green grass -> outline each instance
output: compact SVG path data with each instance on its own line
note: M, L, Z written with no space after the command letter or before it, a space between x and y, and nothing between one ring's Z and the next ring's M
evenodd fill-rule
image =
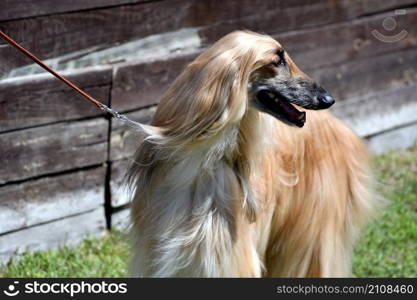
M63 247L57 250L33 252L25 254L19 261L11 263L2 269L0 269L0 277L125 277L128 275L126 269L128 261L128 247L127 238L122 234L118 232L113 232L99 239L94 238L83 241L78 247Z
M395 152L374 158L374 165L379 183L379 191L384 197L390 200L389 204L372 224L367 226L356 248L353 263L353 274L358 277L417 277L417 152L417 145L410 150ZM116 277L127 276L128 250L127 238L121 232L113 232L100 239L88 239L76 248L65 247L56 250L28 253L23 256L19 261L11 263L0 269L0 277Z
M417 145L411 149L404 151L393 152L383 156L375 157L374 162L375 169L379 183L379 192L390 202L377 219L367 227L359 243L355 249L355 254L353 262L353 273L358 277L417 277Z

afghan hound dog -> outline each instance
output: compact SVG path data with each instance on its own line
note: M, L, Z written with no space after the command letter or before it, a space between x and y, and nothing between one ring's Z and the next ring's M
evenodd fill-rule
M353 245L361 227L374 210L366 149L358 137L325 109L331 106L335 100L325 89L299 70L282 46L269 36L246 31L237 31L223 37L189 64L164 94L151 123L143 126L143 136L128 175L128 181L133 190L132 203L133 257L131 266L133 275L144 277L324 277L349 276Z

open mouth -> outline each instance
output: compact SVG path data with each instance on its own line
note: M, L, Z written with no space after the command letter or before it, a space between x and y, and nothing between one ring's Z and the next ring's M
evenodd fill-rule
M306 113L299 111L292 105L281 96L273 93L266 90L262 90L257 93L257 98L261 107L260 107L264 112L268 113L290 125L294 125L298 127L303 127L306 120Z

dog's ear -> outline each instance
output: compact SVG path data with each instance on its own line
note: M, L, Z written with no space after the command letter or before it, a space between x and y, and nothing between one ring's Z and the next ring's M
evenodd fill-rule
M171 137L185 138L193 140L199 138L212 136L228 126L238 122L243 115L246 109L247 97L247 85L242 78L240 68L240 62L236 59L228 61L221 57L217 57L210 60L205 59L198 59L191 63L184 71L174 82L163 97L159 105L153 121L152 125L163 128L164 133Z
M206 130L215 132L229 125L235 124L241 120L245 110L247 91L246 84L242 83L241 73L239 72L240 64L238 60L226 63L216 59L212 61L201 71L206 74L202 74L201 81L202 89L197 93L195 98L196 104L196 111L192 113L201 118L211 120Z

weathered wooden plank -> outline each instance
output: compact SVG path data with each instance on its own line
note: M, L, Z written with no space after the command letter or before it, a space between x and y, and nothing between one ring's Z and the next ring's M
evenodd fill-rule
M348 22L337 23L333 25L316 27L273 35L274 38L281 42L299 67L302 69L309 68L323 68L321 67L366 57L373 57L387 53L414 47L417 45L417 31L413 30L417 25L417 8L412 9L407 9L407 13L396 17L397 27L395 33L405 30L407 31L406 36L398 41L393 43L387 43L379 40L371 33L375 29L389 36L394 33L388 33L383 29L382 25L385 18L394 16L392 12L368 17Z
M115 68L112 92L112 107L121 111L134 109L158 103L163 93L189 62L195 58L198 54L189 54L185 55L174 55L168 60L161 60L136 64L126 64Z
M94 116L104 114L96 106L86 100L80 95L57 79L47 74L33 75L35 76L4 80L0 81L0 132L8 130L29 127L36 125L46 124L57 121L68 120ZM88 68L81 71L66 73L66 77L86 92L107 105L109 102L110 90L110 86L112 78L112 69L108 68Z
M62 123L6 133L0 134L0 159L2 163L0 167L0 184L8 182L32 177L47 174L103 163L107 158L107 141L108 121L101 118L86 121L82 121L74 123Z
M368 148L372 153L379 154L385 153L391 150L397 150L409 148L415 144L417 140L417 123L400 128L397 128L374 136L370 137L367 141Z
M201 35L207 43L211 43L229 32L239 29L247 29L275 35L280 32L287 36L285 32L290 31L295 34L301 31L312 29L320 30L322 25L348 21L351 25L361 21L362 17L367 18L373 14L390 10L400 6L415 5L416 1L410 0L398 5L393 1L365 1L361 0L347 1L301 1L305 3L299 4L300 1L283 1L280 3L275 3L275 8L264 12L262 16L256 15L245 18L233 18L201 28ZM308 42L312 41L315 44L320 44L320 40L324 37L318 35L306 37ZM370 33L372 29L380 29L382 24L378 20L382 16L376 16L375 27L365 29ZM399 25L403 25L406 21L407 17L399 16L397 19ZM411 32L413 26L407 26ZM394 16L394 10L389 14ZM339 34L340 41L343 42L342 38ZM304 39L297 42L304 43ZM412 8L406 10L408 15L408 13Z
M417 52L413 48L407 50L391 53L370 58L366 58L350 61L343 64L324 67L311 70L307 68L306 73L327 88L336 98L336 100L344 100L350 98L363 96L372 93L390 89L403 87L417 82Z
M332 108L333 113L341 119L359 135L363 137L373 135L406 124L417 122L417 84L413 84L405 87L382 91L369 95L361 96L337 103Z
M83 0L61 1L51 0L38 0L34 1L22 0L2 0L0 3L0 21L23 18L47 15L58 13L68 12L112 6L119 5L151 1L153 0L91 0L87 1Z
M280 32L326 24L351 19L355 17L388 9L402 5L414 4L416 0L407 0L371 1L372 5L365 4L362 0L345 0L335 1L331 0L311 1L304 0L292 1L257 0L203 1L177 0L173 1L159 1L111 8L99 9L87 12L79 12L4 22L0 28L43 59L54 57L70 52L95 46L108 44L141 38L148 35L177 30L186 27L205 27L219 24L228 31L237 29L248 28L269 33ZM8 46L2 46L0 50L0 55L3 59L0 71L6 72L14 67L25 63L21 56ZM218 38L203 30L202 34L205 39L209 43ZM230 28L226 28L228 24L233 24Z
M22 254L26 251L45 250L54 247L65 245L75 245L87 237L94 236L102 236L106 231L106 227L104 209L105 208L101 207L89 212L52 222L43 224L0 236L0 262L4 263L14 256Z
M6 185L0 188L0 222L0 233L9 232L73 215L79 214L96 208L104 204L105 167L100 167L95 169L76 172L59 176L49 177L17 184Z
M111 126L110 145L110 160L115 161L127 157L131 157L137 148L140 137L140 134L134 131L127 127L125 123L117 119L113 119ZM151 108L142 109L138 111L126 114L129 118L135 121L146 124L149 122L157 107L149 107Z
M124 179L127 171L133 160L133 156L132 158L115 161L112 163L111 170L110 184L111 200L111 207L119 207L128 204L130 201L129 192L127 188L124 184Z
M112 229L116 229L120 231L125 232L129 229L131 224L130 219L130 208L126 208L116 212L111 215L111 219Z

